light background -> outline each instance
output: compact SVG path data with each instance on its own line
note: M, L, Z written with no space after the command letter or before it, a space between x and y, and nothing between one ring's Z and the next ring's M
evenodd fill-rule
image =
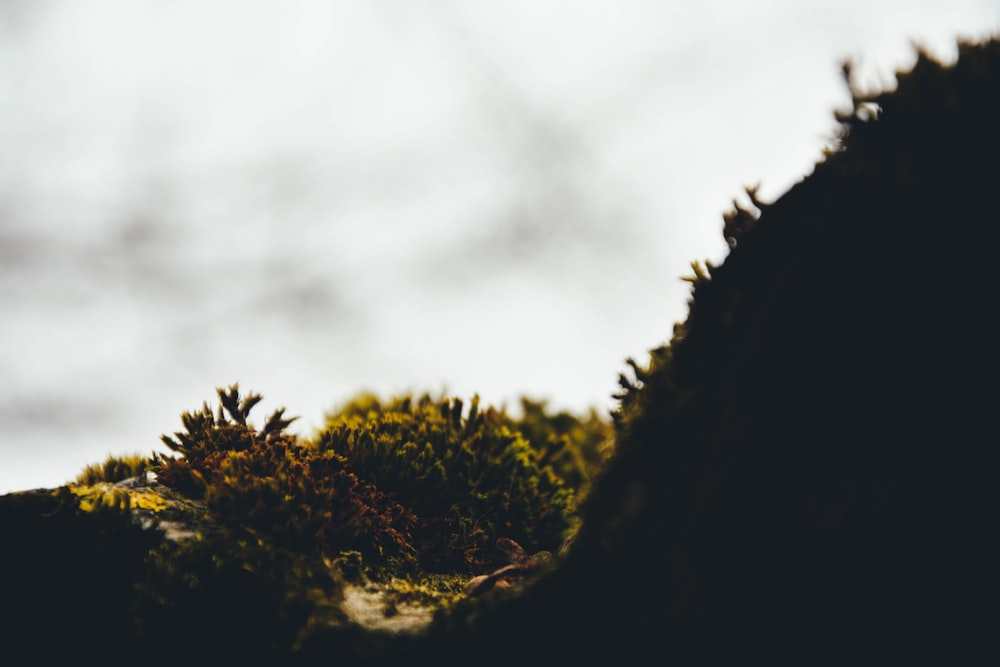
M761 182L764 199L776 197L809 172L836 129L831 113L848 102L839 63L853 57L862 86L892 85L894 71L913 62L912 39L945 59L954 57L956 37L984 38L1000 26L997 0L870 0L745 2L382 0L352 2L96 0L0 0L0 492L60 484L109 453L150 452L161 434L180 429L179 413L213 399L215 387L237 382L266 396L257 418L284 404L304 434L320 425L325 412L358 392L443 391L513 406L521 393L550 400L554 408L609 410L626 356L641 357L685 317L690 260L724 258L720 216L745 185Z

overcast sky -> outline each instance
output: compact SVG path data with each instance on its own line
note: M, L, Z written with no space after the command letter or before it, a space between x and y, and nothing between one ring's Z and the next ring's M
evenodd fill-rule
M680 281L691 260L724 258L720 216L743 186L761 182L764 198L774 198L810 171L836 130L831 113L849 100L839 74L843 58L854 58L862 86L892 85L892 72L913 62L912 40L951 58L956 36L983 37L1000 27L1000 5L995 0L814 2L787 0L745 2L376 0L354 2L90 0L0 0L0 483L0 492L62 483L109 453L150 452L161 434L180 428L179 413L213 399L215 387L237 382L266 396L259 414L284 404L306 433L355 392L442 391L512 405L521 393L548 399L557 408L608 410L624 360L662 343L686 313L687 285Z

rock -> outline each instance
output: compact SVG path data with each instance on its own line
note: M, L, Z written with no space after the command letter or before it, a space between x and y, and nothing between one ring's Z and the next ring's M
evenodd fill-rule
M474 577L466 584L465 591L467 595L474 596L482 595L490 590L508 588L520 583L535 574L552 560L552 553L545 551L539 552L529 557L521 545L509 538L501 537L496 541L496 548L511 562L489 574Z

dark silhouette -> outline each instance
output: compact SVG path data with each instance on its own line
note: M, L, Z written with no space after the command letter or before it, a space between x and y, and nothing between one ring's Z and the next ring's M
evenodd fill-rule
M481 616L470 631L459 622L441 636L441 656L477 653L485 663L532 655L643 657L648 650L660 660L754 655L803 661L936 658L948 663L995 653L998 548L998 469L1000 382L1000 275L996 258L1000 235L996 196L1000 165L1000 41L961 45L958 63L947 67L922 53L912 71L899 76L898 90L870 96L854 93L854 110L840 115L838 144L809 176L756 216L747 211L728 215L725 230L733 248L725 263L695 283L689 319L623 385L617 457L588 500L583 528L565 564L525 595Z

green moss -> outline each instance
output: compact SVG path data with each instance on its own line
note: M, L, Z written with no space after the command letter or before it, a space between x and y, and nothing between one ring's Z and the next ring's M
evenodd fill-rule
M445 609L465 598L465 585L468 580L467 576L451 574L415 573L396 577L388 577L379 582L386 595L386 602L393 605L410 604L431 607L435 609Z
M92 485L101 482L108 482L113 483L132 478L139 477L152 469L154 464L150 458L140 455L128 455L126 456L109 456L103 463L88 465L76 476L75 483L82 485Z
M482 566L492 562L494 541L504 535L535 548L559 546L571 525L574 490L570 483L555 471L550 457L565 440L539 418L535 420L536 431L549 438L531 441L516 429L517 422L493 407L480 411L478 397L471 400L467 412L459 399L400 396L385 402L367 395L330 416L326 427L307 445L310 450L342 460L349 473L391 495L412 512L416 521L406 537L423 567L443 571Z
M519 433L532 444L541 465L550 465L555 473L573 490L578 500L583 497L614 452L614 439L610 421L591 409L584 417L565 411L551 412L546 402L523 397L520 400L520 417L505 416L508 428Z
M574 525L575 493L582 493L608 454L609 426L593 412L585 420L566 413L549 414L542 402L522 401L523 416L516 418L492 407L481 410L474 396L467 409L459 399L403 396L384 401L364 394L329 416L325 427L311 439L299 439L285 430L291 421L278 410L259 431L247 420L260 395L240 396L238 386L218 391L220 405L215 412L206 404L200 411L181 415L186 430L162 441L183 457L159 457L159 481L180 492L204 500L211 515L222 524L252 529L277 545L300 550L316 549L329 555L356 549L370 563L402 562L441 572L487 568L494 563L493 545L498 537L511 537L531 550L558 548Z
M260 395L241 395L236 385L218 391L220 406L182 414L183 431L162 439L175 454L155 456L155 489L122 489L103 482L70 489L83 507L158 508L151 495L167 506L189 537L166 540L150 554L135 613L143 638L166 645L193 638L218 647L235 640L234 628L251 627L254 640L244 648L253 655L281 655L319 632L325 639L352 636L350 627L392 633L429 624L434 612L448 609L464 598L469 572L490 570L501 564L493 547L497 537L512 537L531 550L557 548L574 525L575 495L584 493L609 451L610 426L593 413L582 419L568 413L549 413L544 403L524 399L520 416L456 399L403 396L385 401L363 394L329 416L326 425L310 438L300 438L286 431L291 421L277 410L259 430L248 419Z

